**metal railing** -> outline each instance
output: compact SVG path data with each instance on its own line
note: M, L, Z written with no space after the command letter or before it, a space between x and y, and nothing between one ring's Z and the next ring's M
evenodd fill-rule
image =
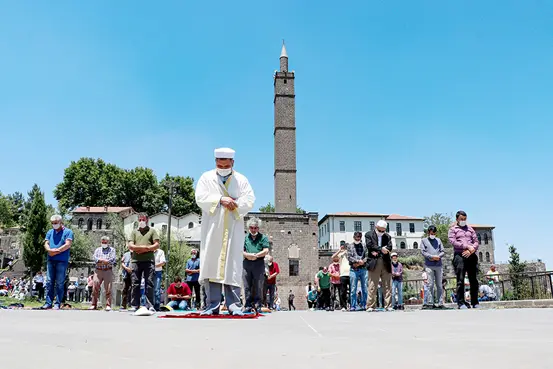
M493 284L494 289L498 292L500 300L522 300L545 299L553 299L553 271L542 272L508 273L495 275L496 280ZM408 280L404 279L403 288L403 293L405 304L422 304L422 292L424 288L424 280L420 279L414 279ZM446 302L452 302L451 295L456 293L457 288L456 285L457 282L455 277L446 277L445 292ZM479 275L479 285L488 284L490 279L485 275ZM469 286L465 279L465 290L468 290Z

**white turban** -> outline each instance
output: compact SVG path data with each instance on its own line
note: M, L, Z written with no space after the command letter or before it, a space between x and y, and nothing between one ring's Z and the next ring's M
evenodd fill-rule
M219 148L214 150L214 154L215 158L224 159L234 159L235 150L228 148Z
M383 228L387 228L387 222L383 220L379 220L376 225L378 227Z

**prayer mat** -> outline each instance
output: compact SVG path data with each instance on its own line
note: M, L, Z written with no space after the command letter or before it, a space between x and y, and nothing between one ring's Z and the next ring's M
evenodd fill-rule
M260 314L254 314L234 315L226 314L222 313L217 315L202 315L199 313L189 313L185 314L168 314L159 316L159 318L177 318L200 319L256 319L263 315Z

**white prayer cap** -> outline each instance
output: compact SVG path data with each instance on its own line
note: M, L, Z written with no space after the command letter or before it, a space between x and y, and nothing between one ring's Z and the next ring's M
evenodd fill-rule
M383 220L379 220L376 225L378 227L383 228L387 228L387 222Z
M215 158L224 159L234 159L234 156L235 152L233 149L229 148L218 148L214 150L214 154Z

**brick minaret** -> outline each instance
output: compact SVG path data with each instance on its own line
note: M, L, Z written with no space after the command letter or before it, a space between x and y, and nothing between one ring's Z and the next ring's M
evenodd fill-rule
M288 57L284 43L283 44L280 59L280 71L275 72L274 79L274 152L275 165L274 169L275 195L275 211L278 213L295 213L297 204L296 195L296 142L294 72L288 72Z

